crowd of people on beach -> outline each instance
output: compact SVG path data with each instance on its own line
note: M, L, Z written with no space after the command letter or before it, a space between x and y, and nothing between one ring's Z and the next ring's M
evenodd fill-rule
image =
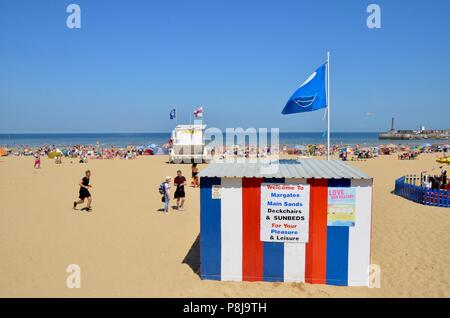
M144 147L129 146L125 148L117 148L113 146L109 148L103 148L96 146L75 145L61 150L55 146L42 146L34 149L20 148L15 152L13 154L17 156L31 156L35 157L35 161L34 168L40 168L41 164L41 157L47 157L54 160L55 164L61 164L63 158L71 159L71 163L74 160L80 163L86 163L92 159L112 159L117 158L129 160L145 155L153 155L154 151L150 149L142 148Z
M14 150L10 150L10 154L16 156L31 156L36 155L53 157L59 153L62 157L73 158L78 158L87 157L91 159L110 159L115 158L130 159L135 158L138 156L159 154L167 154L167 148L161 147L157 145L153 147L149 147L130 145L126 147L117 147L113 145L106 147L95 145L78 145L68 146L44 145L39 147L17 146Z
M398 159L401 160L411 160L416 159L419 155L420 152L414 151L408 151L410 152L399 153L398 155Z
M339 158L344 161L351 160L365 160L374 158L378 156L378 152L376 151L374 147L366 148L359 148L359 147L349 150L349 148L345 147L346 148L341 148L339 154ZM351 157L350 155L351 152Z
M116 158L127 159L134 159L140 156L156 154L150 147L134 146L128 146L124 148L110 147L101 147L97 142L97 145L78 145L59 148L54 145L46 145L35 148L20 147L12 154L18 156L34 156L34 169L41 169L41 157L46 156L54 160L55 164L61 164L64 158L72 159L70 162L86 163L92 159L112 159ZM434 153L443 152L445 158L450 151L450 145L428 145L411 147L407 145L391 145L370 146L356 145L349 146L339 145L332 145L331 155L337 155L342 161L353 160L368 160L382 155L397 154L398 160L411 160L416 158L422 153ZM270 156L287 154L302 157L326 156L327 150L326 145L302 145L293 147L285 146L273 147L267 146L259 148L252 146L242 147L236 145L228 147L215 148L210 151L211 156L218 156L219 158L234 157L246 158L250 157L265 158ZM159 189L164 206L163 211L169 212L171 197L171 187L175 188L173 198L177 202L173 208L183 212L186 198L185 186L188 184L186 178L179 169L174 178L167 176ZM445 189L450 190L450 186L447 180L447 172L444 168L439 174L423 174L420 178L416 177L414 183L433 190ZM87 206L81 210L91 211L92 198L89 190L92 186L90 182L91 173L89 169L79 183L79 200L72 203L75 210L78 205L84 203L87 199ZM195 162L191 167L191 180L190 185L195 188L199 187L198 168ZM169 142L164 146L171 146Z
M16 156L22 156L32 155L35 157L34 168L39 169L41 166L41 156L45 156L54 159L55 164L62 164L63 158L73 159L80 163L86 163L92 159L110 159L119 158L129 160L145 155L152 155L154 154L150 149L137 146L129 146L125 148L117 148L113 146L109 148L104 148L97 145L95 146L77 145L65 148L61 150L55 146L49 146L45 145L32 150L23 148L14 153ZM397 153L398 160L411 160L417 158L421 153L444 152L444 156L450 152L450 147L446 145L442 146L418 147L412 148L410 146L394 145L390 145L365 147L360 145L349 146L333 145L331 151L331 155L338 154L339 159L345 161L349 160L354 161L366 160L375 158L381 155L392 154ZM301 146L290 148L286 146L276 147L264 147L260 148L250 146L242 147L235 145L235 146L215 148L210 151L211 157L221 159L229 157L242 158L269 158L273 155L277 156L287 154L292 155L296 155L300 158L320 156L326 156L326 147L323 145L315 145Z
M46 156L50 158L58 158L55 162L61 162L62 158L78 159L79 162L83 163L93 159L110 159L119 158L128 160L147 155L168 154L172 144L170 140L162 146L154 145L146 147L142 146L130 145L126 147L117 147L113 145L106 147L102 146L98 143L95 145L81 145L67 146L45 145L35 148L24 146L20 146L9 152L13 155L20 156ZM331 155L338 155L341 160L365 160L375 158L382 155L398 154L398 159L414 159L421 153L447 152L450 151L450 145L424 145L420 146L398 145L392 144L373 146L369 146L357 144L353 145L342 145L334 144L331 149ZM307 145L283 145L270 147L270 146L259 147L250 145L242 146L237 145L229 146L217 147L210 149L206 146L207 152L213 157L224 158L229 157L252 158L265 158L274 155L297 155L301 157L309 157L326 156L327 152L327 147L322 144L311 144Z

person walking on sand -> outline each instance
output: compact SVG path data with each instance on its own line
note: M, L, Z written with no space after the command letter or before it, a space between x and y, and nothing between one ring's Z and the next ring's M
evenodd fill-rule
M186 179L182 174L181 170L177 170L177 175L174 180L174 183L176 187L176 191L175 192L174 197L177 201L177 210L181 210L180 211L184 210L183 205L184 207L185 197L185 191L184 187L186 184Z
M36 169L40 169L41 164L40 155L37 151L34 156L35 157L34 168Z
M165 179L165 180L160 186L159 191L162 196L162 202L164 202L164 212L167 213L168 213L169 209L170 199L170 187L171 177L167 176Z
M92 198L90 193L89 190L92 186L89 184L90 180L91 172L90 170L86 170L85 175L82 179L79 184L80 185L79 196L80 201L75 201L73 204L73 208L76 209L77 205L80 204L84 203L84 200L87 199L87 206L85 207L80 210L89 212L93 209L91 209Z
M198 173L197 163L193 163L191 168L192 172L192 177L191 186L195 188L199 186Z

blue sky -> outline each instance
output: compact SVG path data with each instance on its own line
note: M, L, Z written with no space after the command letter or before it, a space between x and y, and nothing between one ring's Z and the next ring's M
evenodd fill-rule
M389 127L391 116L396 117L397 128L414 129L422 125L431 128L450 128L450 1L381 1L377 0L315 1L260 0L156 1L34 1L0 0L0 132L83 132L170 131L175 123L168 118L170 109L177 106L179 122L189 122L191 112L198 106L204 106L206 125L217 127L277 127L284 131L324 131L326 123L323 119L324 111L284 116L280 112L291 94L325 59L327 50L331 51L331 83L332 131L382 131ZM67 29L66 24L66 8L71 2L81 6L81 29ZM381 29L368 29L366 8L371 2L381 5Z

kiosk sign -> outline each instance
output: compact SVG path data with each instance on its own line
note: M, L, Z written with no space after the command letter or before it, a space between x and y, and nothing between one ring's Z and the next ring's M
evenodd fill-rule
M310 188L309 184L303 183L263 183L261 186L261 228L260 237L261 241L272 242L281 242L304 243L308 242L309 220L309 208Z

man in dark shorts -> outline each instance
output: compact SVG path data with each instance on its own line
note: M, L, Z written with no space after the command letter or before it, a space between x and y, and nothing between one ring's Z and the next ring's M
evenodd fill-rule
M176 186L176 190L174 196L175 200L176 198L177 208L179 210L184 210L183 205L184 207L185 197L185 190L184 188L186 184L186 178L181 174L183 173L179 170L178 169L177 174L177 175L174 180L174 185Z
M89 212L93 209L91 209L92 198L89 189L93 186L89 185L91 173L90 169L85 172L85 177L83 177L79 184L80 185L79 196L80 201L75 201L73 204L73 208L76 209L77 205L80 204L84 203L84 200L87 199L87 206L85 207L80 210Z

